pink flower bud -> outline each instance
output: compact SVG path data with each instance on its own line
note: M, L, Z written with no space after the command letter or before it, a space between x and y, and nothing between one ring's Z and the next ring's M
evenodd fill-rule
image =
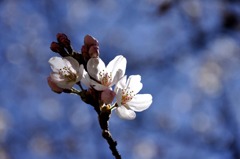
M97 40L98 39L96 39L93 37L89 35L86 35L84 38L84 44L88 46L95 45L97 45L98 47L99 44Z
M58 53L63 57L68 56L68 55L63 46L62 47L59 43L55 42L52 42L50 46L50 49L54 52Z
M84 38L84 44L81 49L82 54L85 61L87 64L87 62L90 58L94 58L99 57L99 44L97 40L93 37L89 35L86 35Z
M59 33L56 35L57 37L58 42L66 47L66 46L70 46L70 41L67 36L68 35L66 35L63 33Z
M66 48L68 52L68 53L72 53L72 51L73 51L71 46L71 42L68 38L67 35L66 35L63 33L59 33L55 36L57 36L57 40L59 43L60 44Z
M52 42L50 46L50 48L52 51L57 53L61 51L62 49L62 47L56 42Z
M50 76L47 78L47 79L49 87L52 88L50 89L56 93L62 93L63 91L63 89L57 86L52 80Z
M99 47L95 45L96 46L91 46L89 50L89 54L90 58L94 58L99 57Z
M82 54L83 53L87 53L88 51L88 50L87 46L83 45L81 49Z
M112 103L113 100L116 94L115 92L109 89L104 89L106 90L102 91L101 95L101 99L105 104L109 104Z

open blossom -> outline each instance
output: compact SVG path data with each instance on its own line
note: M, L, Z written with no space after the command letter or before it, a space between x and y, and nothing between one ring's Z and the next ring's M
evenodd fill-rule
M139 75L133 75L128 78L125 76L117 83L115 88L114 90L116 94L117 105L116 112L119 117L125 119L131 120L135 118L136 117L136 113L134 112L140 112L147 109L151 104L152 102L152 96L149 94L136 94L142 89L141 76Z
M58 87L67 89L71 89L73 86L75 84L81 80L82 76L84 70L83 65L79 65L79 63L72 57L68 56L63 58L59 57L54 57L50 58L49 63L51 67L53 72L50 74L51 82L54 82Z
M126 58L120 55L118 56L117 56L111 61L109 63L106 67L104 62L99 58L92 58L88 60L87 67L88 73L91 77L90 84L92 86L97 90L101 91L107 89L109 89L115 84L124 76L126 68L126 62L127 64Z

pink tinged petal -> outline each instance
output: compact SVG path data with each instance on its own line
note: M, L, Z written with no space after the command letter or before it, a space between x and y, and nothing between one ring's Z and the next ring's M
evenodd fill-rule
M106 104L111 104L116 94L115 92L109 89L106 89L102 91L101 96L101 100Z
M127 103L128 107L134 111L139 112L146 110L151 105L152 101L152 95L148 94L138 94L134 96L132 100Z
M130 89L132 91L136 94L141 90L143 86L141 82L141 76L139 75L133 75L129 76L129 77L127 81L126 88Z
M62 93L63 91L63 89L57 86L52 80L50 76L47 78L47 79L49 87L51 88L51 90L57 93Z
M120 118L128 120L132 120L136 118L136 114L133 110L127 109L127 108L123 106L120 106L116 108L116 113Z
M52 70L54 71L52 72L59 72L60 68L61 70L65 65L65 63L61 57L54 57L50 58L48 62L49 62L50 65Z
M108 73L109 72L113 73L112 74L112 85L117 83L124 75L126 70L126 65L127 63L126 58L120 55L118 56L117 56L111 61L110 62L107 66Z
M90 76L95 79L99 81L100 79L100 75L99 73L104 70L105 70L105 63L99 58L92 58L88 61L87 66L87 70Z

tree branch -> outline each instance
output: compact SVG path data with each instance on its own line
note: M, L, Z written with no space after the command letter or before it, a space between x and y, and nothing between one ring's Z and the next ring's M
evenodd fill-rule
M115 158L116 159L121 159L121 156L118 151L116 145L117 147L117 142L114 140L113 139L109 130L108 126L108 122L110 117L111 111L110 105L105 105L107 106L101 106L100 110L101 110L100 114L99 115L99 123L102 130L102 135L104 139L108 142L110 150L111 150L113 155Z
M113 140L112 136L111 135L109 130L102 130L102 135L104 139L108 142L110 150L112 151L113 156L115 156L115 159L121 159L121 156L118 151L116 147L117 146L117 142Z

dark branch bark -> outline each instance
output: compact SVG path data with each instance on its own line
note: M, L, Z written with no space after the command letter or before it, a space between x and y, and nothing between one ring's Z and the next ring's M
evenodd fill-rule
M101 113L99 115L99 123L102 130L102 135L104 139L108 142L110 150L111 150L113 155L115 158L116 159L121 159L121 156L118 151L116 145L117 147L117 142L114 140L113 139L109 130L108 123L110 117L111 111L110 106L108 105L106 106L104 106L102 110L101 108Z
M110 131L106 130L102 130L102 135L104 139L108 142L110 150L112 151L113 156L115 156L115 159L121 159L121 156L118 151L116 147L117 146L117 142L113 140L112 135L111 137Z

